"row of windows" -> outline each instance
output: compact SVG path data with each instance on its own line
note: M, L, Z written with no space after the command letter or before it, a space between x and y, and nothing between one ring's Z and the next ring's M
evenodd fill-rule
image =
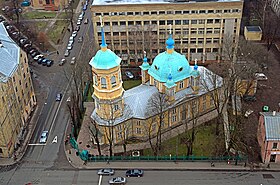
M219 9L221 10L181 10L183 11L179 10L175 11L171 10L165 11L153 11L135 12L118 12L100 13L94 13L94 16L114 16L131 15L158 15L175 14L212 14L219 13L217 14L224 13L239 13L242 11L239 9L223 9L225 10Z
M225 19L195 19L191 20L185 19L183 20L156 20L138 21L120 21L104 22L104 26L126 26L126 25L130 26L139 25L137 26L144 25L150 25L152 28L152 25L186 25L205 24L218 24L222 22L225 23ZM96 22L96 25L99 26L102 24L100 22ZM235 21L236 23L238 19L235 19Z
M107 89L105 88L107 88L107 84L108 84L106 79L105 77L101 77L100 80L101 84L101 88ZM112 88L116 86L117 85L116 81L116 77L114 76L113 75L110 79L110 83ZM95 86L99 86L99 83L96 75L94 75L94 82ZM121 78L121 75L119 75L119 78ZM121 81L121 79L118 80Z

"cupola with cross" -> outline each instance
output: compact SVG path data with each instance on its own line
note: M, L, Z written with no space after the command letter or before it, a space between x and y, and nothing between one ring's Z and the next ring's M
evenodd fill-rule
M123 97L124 90L122 85L121 68L120 69L121 58L117 56L114 52L107 48L107 43L106 45L104 30L103 26L102 17L100 17L102 42L100 46L101 48L96 54L90 61L89 63L92 67L93 83L94 92L92 96L95 101L95 109L98 116L103 119L108 120L114 119L121 116L124 108L124 104Z

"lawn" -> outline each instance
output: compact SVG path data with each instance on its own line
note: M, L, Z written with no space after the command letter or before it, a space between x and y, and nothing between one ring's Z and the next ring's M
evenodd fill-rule
M64 28L67 27L68 23L67 21L60 20L56 21L51 30L50 28L47 34L50 40L51 40L55 43L59 43L58 42L62 37L64 32Z
M27 12L22 15L25 19L45 19L43 18L51 19L55 17L57 13L58 12L52 12L36 11L29 11L31 12Z
M41 21L39 22L34 22L36 25L39 31L43 31L43 33L46 28L48 24L48 21Z
M197 132L193 148L193 156L215 156L215 145L216 141L215 130L215 126L216 125L211 122L198 126L197 128L196 128L198 132ZM180 135L165 141L162 144L163 148L161 154L161 156L168 156L171 154L172 156L176 155L181 156L186 156L187 153L187 149L185 144L181 143L181 142L179 138L185 134ZM152 156L153 154L151 149L146 149L142 152L144 152L144 156ZM224 147L224 140L222 140L219 147ZM191 131L192 130L187 131L190 133Z
M126 80L128 81L123 81L123 86L125 90L131 89L132 88L141 84L141 80Z

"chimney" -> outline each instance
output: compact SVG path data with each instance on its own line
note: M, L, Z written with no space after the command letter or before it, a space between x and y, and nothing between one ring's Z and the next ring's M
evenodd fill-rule
M274 117L276 115L276 111L273 111L272 114Z

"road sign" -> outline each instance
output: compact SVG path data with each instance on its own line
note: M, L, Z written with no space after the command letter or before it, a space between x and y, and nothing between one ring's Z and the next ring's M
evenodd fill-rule
M53 143L57 143L57 136L55 136L52 142Z

